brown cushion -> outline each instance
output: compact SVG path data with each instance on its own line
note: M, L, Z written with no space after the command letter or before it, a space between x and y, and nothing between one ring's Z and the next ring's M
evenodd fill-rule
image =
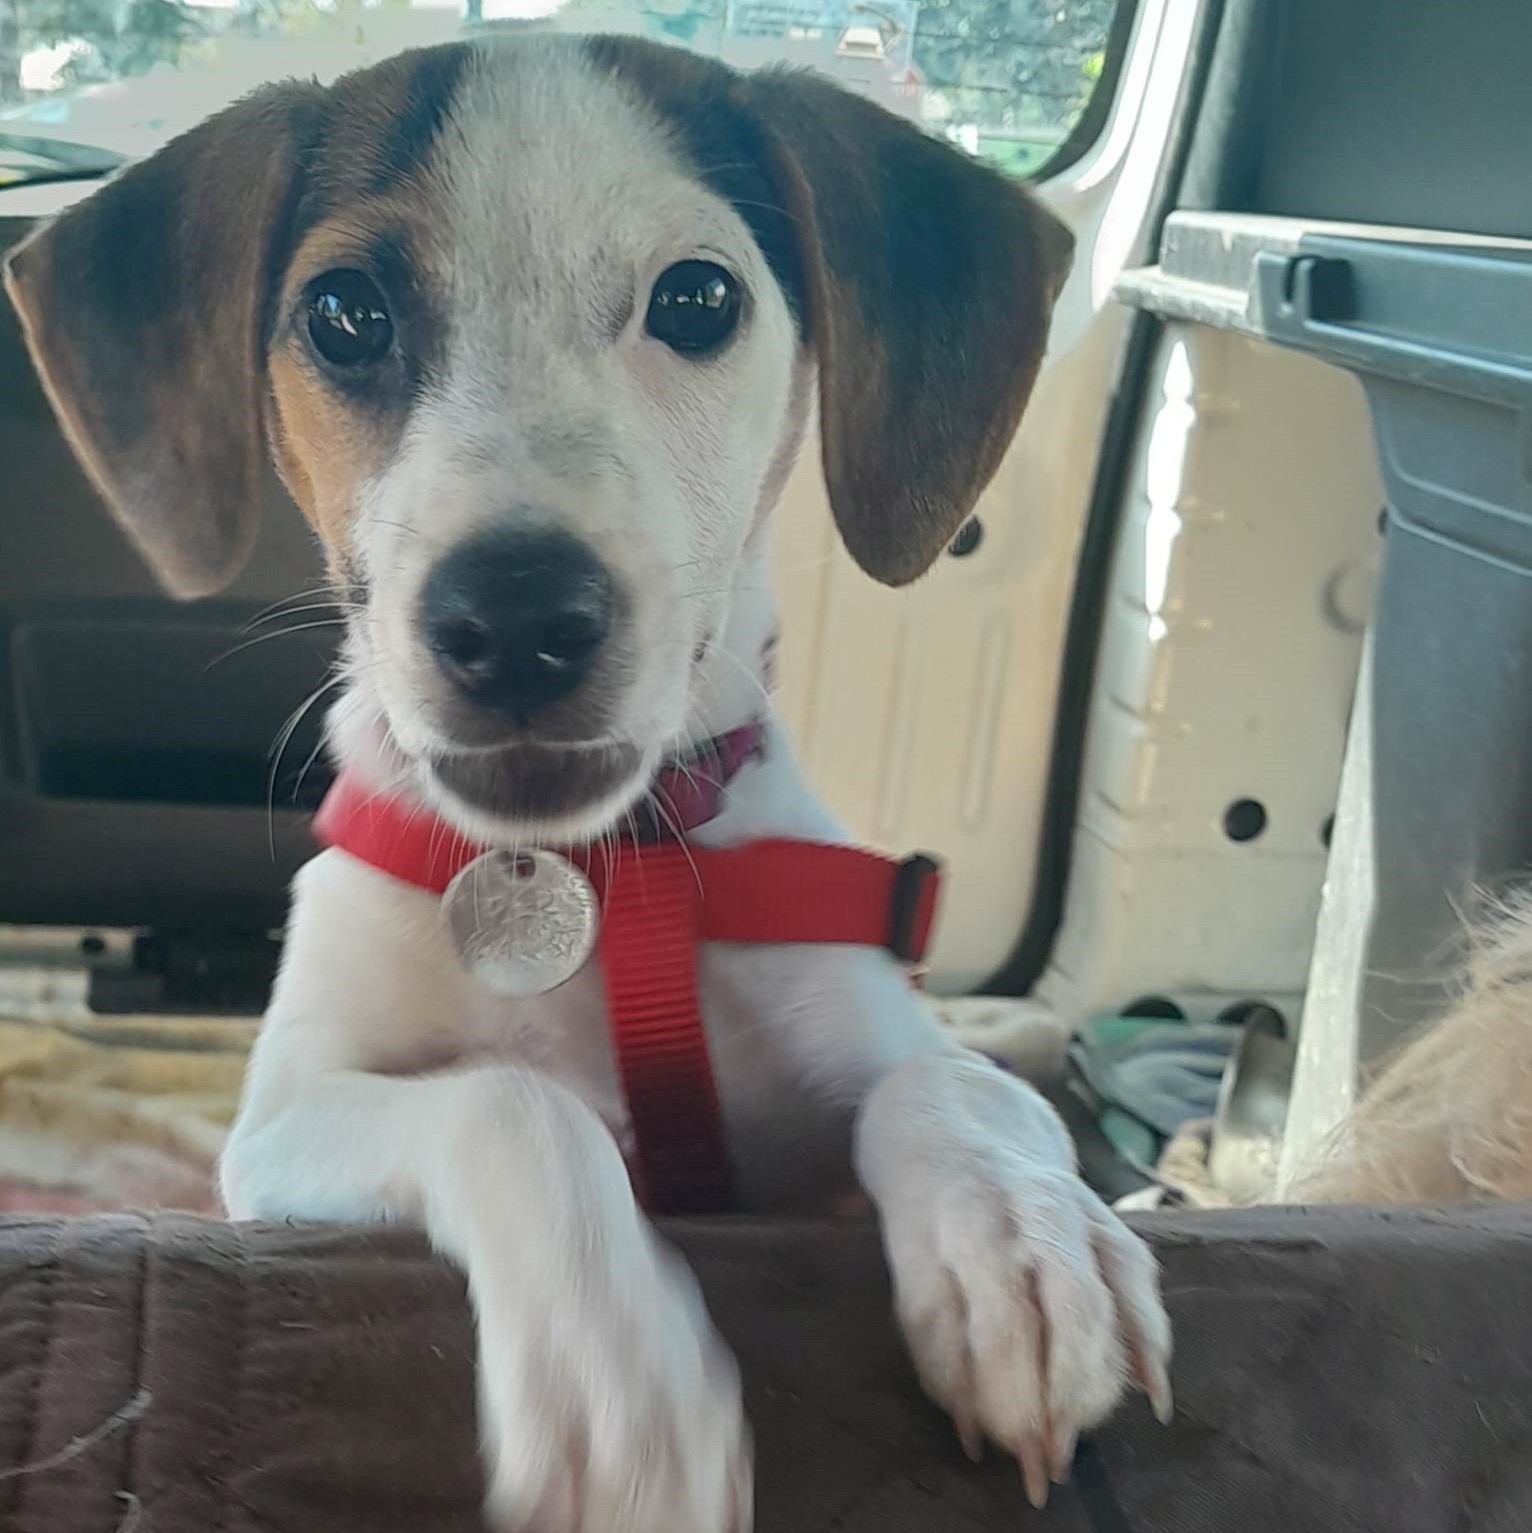
M977 1470L962 1457L946 1420L919 1396L891 1321L880 1249L865 1223L701 1223L671 1231L699 1270L717 1321L741 1357L758 1446L758 1533L1227 1533L1375 1529L1382 1533L1524 1533L1532 1521L1532 1211L1490 1206L1453 1212L1279 1211L1158 1216L1141 1224L1159 1247L1178 1334L1176 1423L1162 1430L1137 1399L1095 1439L1080 1488L1062 1490L1042 1518L1027 1511L1016 1469L995 1453ZM189 1217L0 1220L0 1530L27 1533L478 1533L471 1331L461 1279L408 1232L222 1225Z

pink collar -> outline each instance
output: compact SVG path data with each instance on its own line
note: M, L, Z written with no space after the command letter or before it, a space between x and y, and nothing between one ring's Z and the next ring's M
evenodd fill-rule
M746 765L765 756L766 734L763 722L758 717L694 749L684 760L663 767L648 795L634 812L638 819L637 839L641 845L675 839L714 820L721 812L726 790Z
M600 903L599 955L614 1049L636 1143L634 1177L641 1195L655 1213L717 1212L730 1206L732 1184L722 1120L697 993L697 951L701 942L883 946L912 967L923 960L935 920L940 880L936 864L922 855L896 861L858 848L784 839L759 840L724 849L687 846L671 833L695 828L719 814L726 786L762 748L763 732L758 722L719 738L698 760L661 777L672 824L659 816L637 846L610 860L583 848L562 853L587 875ZM441 895L457 875L488 850L412 804L377 794L342 772L313 822L316 839L404 882Z

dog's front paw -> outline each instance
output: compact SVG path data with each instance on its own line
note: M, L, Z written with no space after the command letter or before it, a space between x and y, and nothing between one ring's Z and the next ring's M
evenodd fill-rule
M530 1303L530 1296L480 1297L480 1398L489 1484L487 1515L496 1533L749 1533L752 1488L750 1452L735 1363L712 1329L690 1272L670 1253L653 1244L631 1263L580 1272L564 1291Z
M1130 1373L1138 1375L1162 1421L1170 1414L1170 1327L1161 1301L1156 1264L1146 1246L1071 1172L996 1152L970 1164L931 1196L884 1209L885 1229L902 1325L927 1391L951 1413L966 1450L975 1458L986 1435L1016 1455L1029 1499L1039 1507L1046 1501L1049 1477L1060 1482L1068 1472L1078 1434L1102 1420L1118 1401Z

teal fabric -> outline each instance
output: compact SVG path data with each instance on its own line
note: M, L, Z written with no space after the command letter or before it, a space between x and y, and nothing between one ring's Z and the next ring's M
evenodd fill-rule
M1212 1117L1223 1075L1242 1030L1238 1025L1105 1016L1083 1025L1070 1047L1066 1061L1070 1088L1090 1106L1102 1131L1124 1159L1141 1168L1153 1168L1165 1143L1187 1122Z

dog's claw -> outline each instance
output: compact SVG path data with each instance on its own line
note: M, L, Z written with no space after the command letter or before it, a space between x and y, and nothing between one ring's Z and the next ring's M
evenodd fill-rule
M1078 1435L1076 1428L1061 1425L1055 1427L1051 1435L1049 1453L1051 1478L1054 1484L1061 1485L1068 1479L1073 1463Z
M750 1533L753 1519L753 1480L748 1472L736 1470L732 1480L733 1502L728 1533Z
M984 1444L982 1432L972 1412L965 1407L958 1406L954 1409L953 1421L960 1444L966 1457L976 1465L982 1462Z
M1138 1361L1138 1372L1156 1419L1163 1425L1170 1425L1174 1412L1173 1394L1167 1371L1163 1363L1152 1357L1140 1354Z
M1044 1451L1039 1440L1031 1436L1024 1436L1018 1446L1017 1455L1021 1468L1023 1482L1028 1501L1036 1510L1044 1510L1049 1497L1050 1483Z

